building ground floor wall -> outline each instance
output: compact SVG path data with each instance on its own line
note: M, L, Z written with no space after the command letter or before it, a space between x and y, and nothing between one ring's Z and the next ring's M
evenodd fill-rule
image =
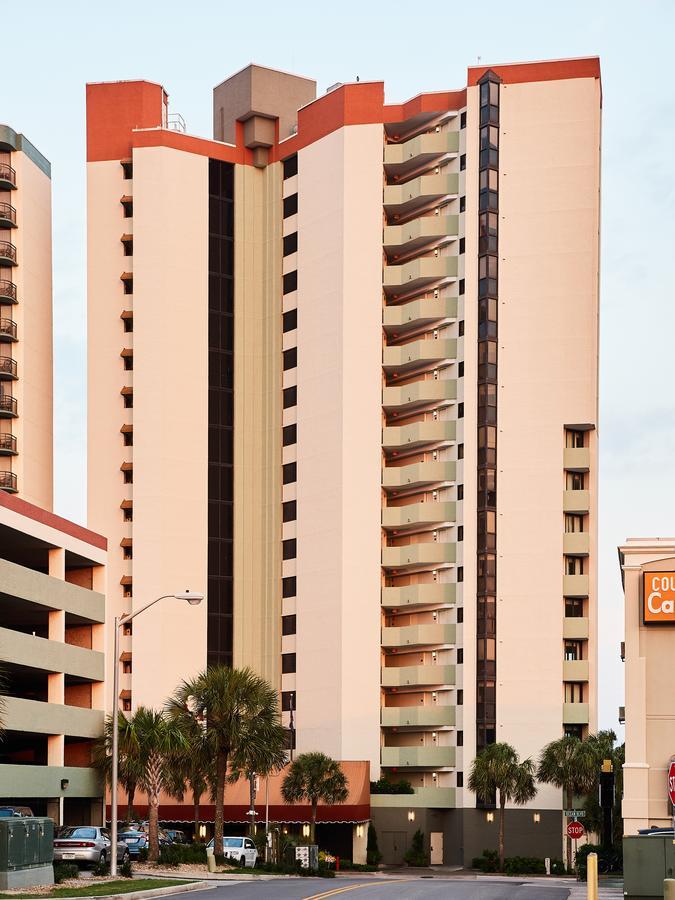
M58 825L103 825L103 790L99 773L94 769L85 767L10 765L0 765L0 806L29 807L34 816L48 816Z
M394 865L403 863L405 854L412 842L413 836L418 829L424 834L426 848L431 851L432 864L457 865L470 866L473 858L481 855L485 849L498 849L498 810L494 811L493 821L488 821L486 810L472 809L454 809L444 810L420 808L393 808L373 807L371 811L372 821L377 833L378 845L385 864ZM505 856L520 856L561 858L563 850L562 817L560 810L538 811L539 821L535 823L533 810L506 810L505 827Z

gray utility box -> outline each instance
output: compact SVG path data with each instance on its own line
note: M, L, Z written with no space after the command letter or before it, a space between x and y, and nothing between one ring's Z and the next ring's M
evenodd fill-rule
M54 824L52 818L32 817L0 818L0 890L46 884L54 884L53 859Z
M653 900L664 897L664 878L675 878L675 845L671 836L646 835L644 836L628 836L623 838L624 893L626 900Z

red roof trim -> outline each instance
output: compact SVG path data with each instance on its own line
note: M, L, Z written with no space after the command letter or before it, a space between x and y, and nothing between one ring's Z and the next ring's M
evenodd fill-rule
M101 550L107 550L107 539L103 536L22 499L0 491L0 505L18 514L89 544Z
M509 84L581 78L600 78L600 62L599 57L583 57L583 58L508 64L504 65L492 65L469 67L467 82L469 86L476 86L481 77L490 69L501 78L504 83Z
M358 823L370 821L370 804L352 805L319 806L317 810L317 823ZM291 805L270 805L269 810L270 821L286 823L305 823L311 821L311 807ZM168 804L161 804L159 811L160 820L166 822L180 821L185 822L192 822L192 805ZM224 821L235 824L245 824L250 821L249 807L245 805L226 805L224 811ZM213 822L215 817L215 807L212 803L199 806L200 822ZM148 805L134 803L134 811L141 820L147 818ZM258 813L257 820L262 821L265 816L265 805L258 804L256 808ZM107 804L107 815L110 816L110 805Z

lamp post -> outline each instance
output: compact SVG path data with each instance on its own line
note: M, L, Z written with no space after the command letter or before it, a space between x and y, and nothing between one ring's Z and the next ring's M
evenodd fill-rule
M120 653L119 642L120 629L138 615L161 600L172 597L178 599L185 600L191 605L197 605L202 601L204 594L187 591L164 595L153 600L131 613L115 618L114 637L113 706L112 761L111 788L111 849L110 872L111 876L117 876L118 812L117 794L118 790L119 692L119 657Z

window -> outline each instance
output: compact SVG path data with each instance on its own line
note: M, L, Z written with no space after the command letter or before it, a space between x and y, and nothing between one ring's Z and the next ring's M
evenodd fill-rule
M298 367L297 366L297 347L293 347L283 351L283 367L284 371Z
M568 472L566 476L566 486L567 490L585 490L585 474L577 472Z
M584 702L583 684L579 683L566 682L564 685L564 702L569 703L580 703ZM566 726L567 728L571 726Z
M133 371L133 355L128 355L123 357L124 367L125 371Z
M283 390L283 407L284 409L296 406L297 404L297 386L292 386Z
M458 730L457 733L457 746L459 747L463 746L463 730Z
M282 616L282 635L294 635L296 632L296 614L286 615Z
M123 472L123 480L125 484L133 484L133 469L125 469Z
M123 702L123 711L128 712L126 711L131 711L131 700L126 698L124 698L122 702Z
M296 193L283 199L283 219L297 214L298 210L298 194Z
M298 235L297 231L283 237L283 257L287 256L297 252L298 242Z
M457 487L457 500L463 500L463 488L464 488L463 484L459 484Z
M124 294L128 295L133 294L133 278L124 278L123 280Z
M123 519L125 522L129 522L133 521L133 507L123 508Z
M122 240L124 252L124 256L133 256L133 240L131 239Z
M125 408L133 408L133 393L128 393L123 395L123 402Z
M457 705L463 705L463 689L458 689L457 692Z
M459 254L464 254L465 252L465 239L463 236L459 241Z
M282 521L285 522L295 521L297 517L297 503L296 500L285 502L282 505Z
M121 162L121 166L123 170L123 179L131 179L133 176L133 162L129 160L125 160Z
M283 484L287 484L296 482L297 478L297 463L295 462L283 464Z
M457 582L459 583L463 582L463 566L458 566L457 571Z
M462 171L466 169L466 154L461 154L460 157L460 161L459 165L460 171Z
M577 557L569 556L565 558L565 572L569 575L580 575L584 574L584 561L583 557Z
M290 577L286 577L282 579L282 598L288 598L296 596L297 590L297 581L295 576Z
M124 547L123 548L123 559L128 560L133 559L133 548L130 546L126 546Z
M459 209L460 213L465 211L466 207L466 197L464 196L460 196L459 201Z
M291 424L293 425L284 426L282 432L282 442L283 446L288 446L297 443L297 424Z
M283 332L285 333L297 329L297 308L283 313Z
M282 542L282 560L288 560L295 559L297 552L297 543L296 539L287 539Z
M579 598L565 598L565 617L575 618L578 617L583 617L583 600Z
M458 648L457 653L457 664L463 664L463 648Z
M565 526L565 533L584 533L584 518L582 515L570 514L565 514L565 518L564 522Z
M281 697L281 710L287 712L295 708L295 691L283 691Z
M123 438L124 446L133 446L133 431L123 431Z
M457 446L457 456L458 460L460 460L464 458L464 444L460 442Z
M124 218L131 218L133 215L133 202L131 197L126 197L121 200L123 208L124 214Z
M456 776L457 780L456 784L458 788L463 787L463 773L462 771L458 771Z
M463 607L458 607L456 611L456 620L458 624L462 624L463 622Z
M463 525L461 525L457 527L457 541L459 542L463 541Z
M462 129L466 128L466 120L467 122L466 115L467 117L466 111L460 113L460 129Z
M131 674L132 672L132 664L131 660L124 660L123 663L123 673L126 674Z
M465 291L465 280L466 279L463 278L459 279L458 288L459 296L464 295Z
M296 672L296 653L286 653L282 655L282 674L291 674Z
M125 316L123 320L124 326L124 332L129 333L133 332L133 318L131 317Z
M287 294L297 290L297 270L287 273L283 277L283 295Z
M464 403L459 401L458 406L458 410L457 414L458 418L463 418L464 416Z
M464 320L460 320L458 324L458 336L460 337L464 336L465 330L465 325Z
M582 660L582 641L565 641L564 650L564 659L567 661L571 661Z
M565 437L566 441L565 446L568 448L584 448L584 431L572 430L567 429Z
M297 154L295 154L283 160L283 180L296 176L298 172L298 159Z

